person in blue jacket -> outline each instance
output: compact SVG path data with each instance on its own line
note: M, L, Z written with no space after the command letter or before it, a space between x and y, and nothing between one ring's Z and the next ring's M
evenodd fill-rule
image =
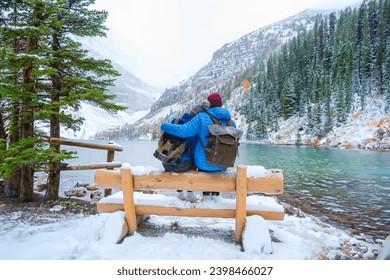
M211 135L207 127L215 123L208 114L210 114L222 122L222 125L226 125L231 118L230 112L226 108L222 108L222 99L219 93L213 91L207 98L210 104L210 108L205 112L200 112L197 114L189 121L184 124L180 125L169 123L164 123L160 126L163 131L182 138L197 137L197 141L195 145L194 156L195 166L201 171L213 172L226 170L226 167L213 165L208 162L204 148L208 146L208 142L207 137ZM204 192L202 196L219 195L219 192ZM235 123L233 122L233 127L236 127Z
M197 140L197 136L192 136L194 137L185 138L185 146L183 155L179 162L174 164L162 163L163 166L166 171L177 172L178 173L196 169L194 161L194 150ZM200 112L207 111L210 105L208 101L203 101L203 102L195 106L191 109L189 113L185 113L183 116L178 119L174 118L171 122L173 124L177 124L181 125L191 120L194 116ZM187 191L185 194L182 190L177 190L177 196L179 199L188 201L192 202L196 202L199 198L196 194L191 191Z

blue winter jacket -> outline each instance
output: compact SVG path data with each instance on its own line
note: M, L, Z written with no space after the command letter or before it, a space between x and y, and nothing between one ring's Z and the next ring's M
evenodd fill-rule
M205 152L204 147L207 147L208 143L207 138L210 134L207 126L214 123L211 118L208 114L204 112L200 112L195 116L188 122L181 125L166 123L161 124L161 130L168 133L182 138L186 138L190 137L197 136L198 140L195 146L194 155L195 164L198 169L205 171L221 171L226 169L226 167L216 166L208 163ZM220 107L214 107L207 110L207 112L214 116L216 118L222 121L222 124L225 125L231 119L231 115L227 109ZM232 126L236 127L235 122Z

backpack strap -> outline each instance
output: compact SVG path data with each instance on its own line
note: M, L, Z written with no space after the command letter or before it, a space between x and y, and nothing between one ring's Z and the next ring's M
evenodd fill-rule
M209 116L215 124L221 124L221 121L208 112L206 110L205 113L209 115Z
M219 124L222 125L222 124L221 120L218 119L208 112L206 110L205 113L209 115L212 120L215 124ZM233 124L233 120L231 119L225 124L228 126L232 126Z

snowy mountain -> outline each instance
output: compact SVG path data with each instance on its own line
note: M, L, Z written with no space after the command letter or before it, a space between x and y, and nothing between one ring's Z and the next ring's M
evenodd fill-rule
M114 103L120 105L127 107L127 111L116 114L111 114L97 107L83 101L80 110L74 113L83 118L86 119L78 132L64 130L60 133L63 137L87 139L95 136L95 133L99 131L112 128L113 124L117 125L133 123L140 118L145 115L150 108L162 94L162 90L147 84L133 74L130 67L133 63L130 56L126 55L126 51L122 46L124 45L118 42L119 39L109 32L109 37L105 38L76 38L89 52L89 55L98 59L107 59L111 60L113 67L122 75L117 77L113 87L108 88L110 94L115 95Z
M174 87L166 89L159 99L153 104L148 114L133 125L124 126L118 129L116 134L109 133L109 137L131 139L141 138L147 139L155 138L157 134L155 130L163 120L169 119L189 109L195 104L202 100L212 91L220 91L222 86L230 81L234 81L236 75L240 75L249 67L257 61L265 61L273 53L279 49L281 45L285 43L293 37L301 30L312 27L317 17L323 15L330 13L330 11L322 11L306 10L296 15L264 27L250 33L233 42L227 43L214 53L210 62L199 70L196 74ZM238 117L237 106L234 102L227 102L231 104L229 107L233 116ZM108 137L104 132L98 137Z

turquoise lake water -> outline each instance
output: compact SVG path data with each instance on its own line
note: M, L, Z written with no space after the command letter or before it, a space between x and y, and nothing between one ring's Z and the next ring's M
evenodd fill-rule
M258 144L241 144L239 150L238 164L255 165L261 165L267 168L274 168L283 169L285 184L285 194L293 196L298 204L303 203L309 204L315 214L330 223L334 222L344 228L351 228L358 232L368 233L372 237L384 238L390 234L390 153L359 150L344 150L307 147L262 145ZM160 168L162 164L152 156L156 146L156 142L150 141L115 141L122 145L124 150L115 154L115 161L127 162L134 166L152 166ZM79 160L71 160L78 163L104 162L106 158L106 151L77 148ZM92 183L94 171L77 172L73 171L62 172L62 184L73 185L78 181L88 182ZM331 217L335 216L343 216L341 224ZM62 146L70 151L75 148ZM106 144L108 141L95 141Z

